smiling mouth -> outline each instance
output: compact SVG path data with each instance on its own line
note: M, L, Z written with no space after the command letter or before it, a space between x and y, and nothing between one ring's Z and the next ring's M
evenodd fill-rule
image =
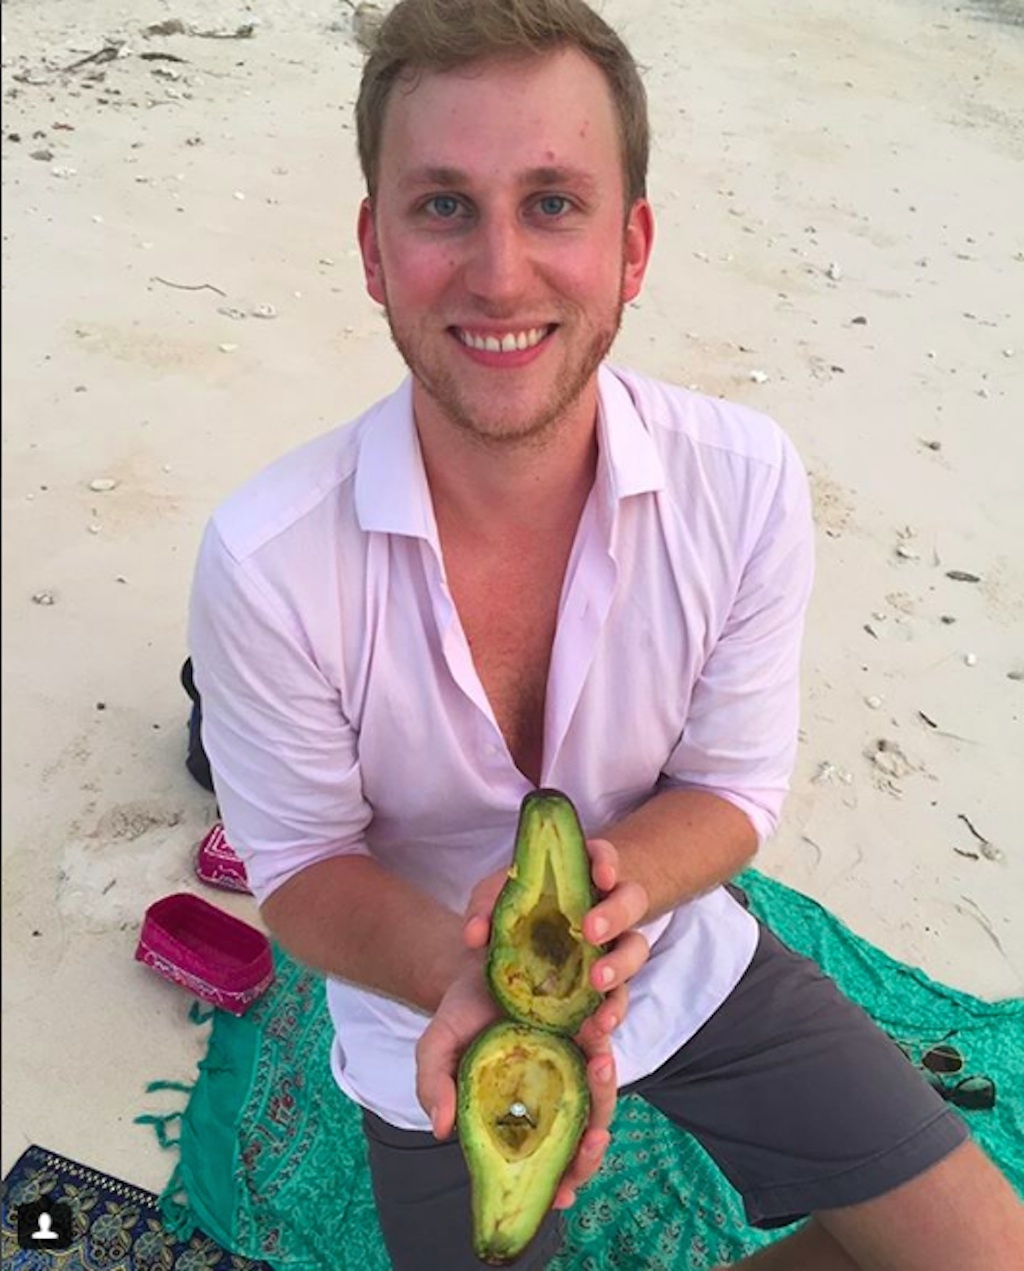
M467 329L456 327L451 328L457 339L466 347L479 351L494 353L510 353L527 350L537 346L551 333L555 330L555 324L548 325L507 332L501 335L490 333L477 333Z

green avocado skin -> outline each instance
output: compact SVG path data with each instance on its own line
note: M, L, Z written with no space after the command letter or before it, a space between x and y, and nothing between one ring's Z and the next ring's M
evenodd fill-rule
M606 948L586 943L579 930L584 915L598 899L590 874L590 860L578 815L569 797L556 789L539 789L525 796L520 809L512 867L494 906L486 970L487 981L498 1004L512 1020L572 1037L604 998L589 982L590 969ZM544 879L555 881L562 926L555 932L550 921L541 925L555 940L550 946L573 954L567 961L567 979L556 996L544 993L529 974L531 960L524 956L529 924L522 921L536 902L535 894Z
M533 1239L548 1212L564 1172L573 1159L590 1114L590 1097L584 1053L571 1039L604 998L590 983L591 968L606 949L586 942L581 931L583 918L597 899L584 835L573 802L559 790L541 789L527 794L521 805L512 864L493 911L485 975L492 994L506 1018L484 1030L464 1053L458 1073L457 1126L471 1181L473 1243L477 1258L491 1266L514 1264ZM529 1110L529 1120L518 1120L518 1107Z
M470 1177L474 1253L489 1266L508 1266L521 1258L547 1215L563 1174L575 1154L589 1115L590 1100L584 1055L570 1039L502 1019L479 1034L461 1059L458 1077L457 1126ZM521 1097L531 1102L540 1132L535 1148L521 1160L509 1162L501 1150L504 1101ZM553 1070L559 1074L549 1099L534 1101L528 1093L544 1087L532 1074ZM496 1104L495 1091L484 1088L496 1075L505 1081Z

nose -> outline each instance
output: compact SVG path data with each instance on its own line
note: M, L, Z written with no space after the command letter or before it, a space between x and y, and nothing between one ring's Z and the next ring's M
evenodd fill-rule
M529 246L524 229L515 216L502 213L492 213L481 219L472 236L465 267L464 279L468 290L486 304L496 307L508 305L522 296L530 270Z

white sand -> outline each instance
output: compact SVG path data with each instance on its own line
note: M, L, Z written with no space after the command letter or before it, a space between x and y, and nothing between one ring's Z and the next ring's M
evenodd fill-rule
M360 188L350 116L360 62L344 2L124 6L114 0L9 0L4 41L4 585L5 693L3 1169L32 1141L157 1189L173 1164L132 1116L177 1106L177 1096L143 1094L150 1078L192 1079L205 1032L186 1023L190 999L131 961L140 918L149 901L191 883L190 857L213 806L184 770L186 700L177 683L192 562L204 519L225 493L284 449L357 412L390 388L401 371L381 318L363 292L352 232ZM606 7L646 66L657 139L650 187L660 219L653 274L620 339L617 361L767 409L789 429L812 471L819 519L819 577L807 641L804 740L785 826L759 866L812 894L890 952L974 993L1001 997L1024 989L1024 858L1019 835L1024 634L1024 242L1022 238L1024 34L1012 7L928 2L617 0ZM260 20L253 39L142 38L141 25L176 15L207 29ZM128 41L119 59L56 73L110 38ZM204 894L255 921L251 899ZM277 317L222 315L266 304ZM143 52L171 52L186 62L143 61ZM950 568L979 575L978 583L951 581ZM223 291L175 289L153 278Z

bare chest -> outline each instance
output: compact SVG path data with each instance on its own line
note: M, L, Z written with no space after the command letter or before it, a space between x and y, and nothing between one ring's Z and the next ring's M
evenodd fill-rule
M519 562L493 571L474 566L462 568L457 560L448 566L449 583L477 673L500 730L517 767L533 782L539 785L542 766L546 689L565 563L557 553L554 561Z

